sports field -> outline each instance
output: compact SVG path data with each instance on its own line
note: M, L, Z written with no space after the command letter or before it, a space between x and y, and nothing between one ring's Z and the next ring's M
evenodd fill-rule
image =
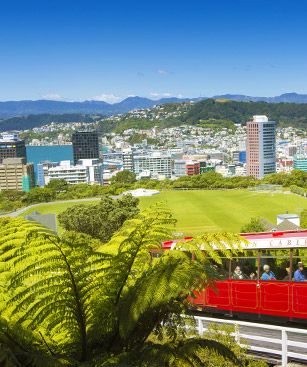
M165 191L155 196L140 198L140 207L142 209L158 201L165 202L173 213L174 217L178 220L177 227L177 232L182 232L186 235L191 234L195 234L206 231L228 231L239 232L241 227L249 221L251 217L260 216L275 223L277 214L286 213L300 213L303 209L307 209L307 199L293 194L256 192L247 190L192 190L190 191ZM57 214L69 207L78 204L75 202L69 202L65 203L57 203L41 204L30 209L21 215L29 214L34 211L38 211L42 214L51 213ZM90 204L96 201L87 201L82 204Z
M189 191L167 191L154 196L141 198L141 208L148 206L157 201L164 201L172 211L177 221L177 230L187 235L199 233L205 231L228 231L239 232L242 226L249 221L251 217L259 216L275 223L277 214L288 213L298 213L307 208L307 199L294 194L274 193L263 193L245 190L193 190Z

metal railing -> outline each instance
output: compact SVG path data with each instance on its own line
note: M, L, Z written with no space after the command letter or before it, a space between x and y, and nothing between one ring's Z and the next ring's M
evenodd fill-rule
M307 330L281 326L233 320L212 318L208 317L194 316L197 323L197 330L200 336L207 330L209 325L213 323L218 324L230 324L234 326L234 332L232 333L237 343L251 351L272 355L277 355L281 357L282 367L287 367L288 359L290 358L307 362ZM264 345L273 345L269 347L261 345L263 343L267 343ZM293 340L295 334L298 337L294 338L302 340ZM268 334L269 331L269 335L259 335L259 333ZM245 341L242 343L242 338Z

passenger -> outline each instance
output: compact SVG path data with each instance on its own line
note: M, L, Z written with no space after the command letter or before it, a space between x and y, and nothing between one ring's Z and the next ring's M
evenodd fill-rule
M270 266L268 265L264 265L263 268L264 272L261 277L261 280L276 280L276 278L275 274L271 271L270 270Z
M290 267L288 267L285 269L287 273L283 279L283 281L290 281Z
M302 262L298 262L298 268L294 273L294 281L297 282L302 282L307 281L307 279L304 273L304 266Z
M257 274L254 272L253 271L250 275L250 279L252 280L256 280L257 278Z
M242 280L247 279L247 277L241 270L240 266L236 266L236 267L233 273L232 278L232 279L237 280Z

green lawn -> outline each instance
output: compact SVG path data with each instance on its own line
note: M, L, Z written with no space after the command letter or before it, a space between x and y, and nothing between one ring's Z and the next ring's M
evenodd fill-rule
M40 213L41 214L58 214L62 212L68 208L73 206L76 205L83 204L87 205L97 203L97 201L85 201L80 203L74 202L68 202L56 203L58 202L52 203L47 203L41 204L29 209L20 215L20 216L24 216L36 211Z
M158 201L165 202L172 211L176 219L178 220L177 227L178 232L182 232L187 235L194 234L205 231L228 231L239 232L242 225L248 222L251 217L255 216L259 216L275 222L277 214L286 213L300 213L303 209L307 209L307 199L292 194L274 193L262 193L245 190L192 190L190 191L165 191L158 195L140 198L140 207L142 209ZM38 210L41 214L52 213L57 214L76 204L74 201L67 203L42 204L23 213L22 216ZM89 201L82 204L89 204L94 203L94 201Z
M243 224L249 221L250 217L259 216L265 218L275 223L277 214L286 213L300 213L303 209L307 208L307 199L292 194L274 193L262 193L245 190L193 190L189 191L167 191L155 196L141 198L141 208L144 208L157 201L164 201L171 209L175 217L178 221L177 226L178 231L187 235L194 234L205 231L219 231L223 230L228 231L239 232Z

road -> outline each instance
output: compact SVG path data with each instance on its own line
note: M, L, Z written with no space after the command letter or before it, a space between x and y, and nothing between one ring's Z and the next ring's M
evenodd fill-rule
M26 207L21 208L13 212L8 213L0 215L0 217L17 217L21 214L25 212L29 209L35 208L43 204L44 205L52 205L56 203L58 204L63 203L67 203L72 202L78 203L90 201L98 201L102 198L98 197L94 197L92 198L74 199L68 200L56 201L40 203L30 205Z

